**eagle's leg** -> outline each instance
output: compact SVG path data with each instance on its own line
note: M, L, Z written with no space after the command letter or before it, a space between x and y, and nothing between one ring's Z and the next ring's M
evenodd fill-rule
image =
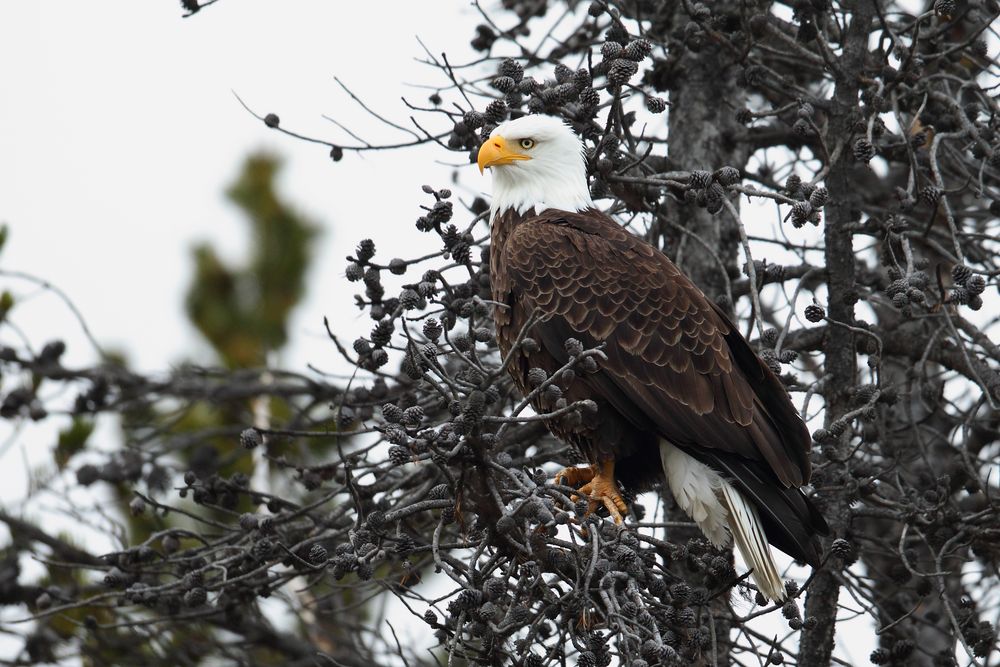
M627 505L619 492L617 482L614 475L614 459L602 461L599 465L590 467L593 474L592 479L579 489L580 493L588 497L591 512L602 503L616 524L622 524L623 516L628 510Z

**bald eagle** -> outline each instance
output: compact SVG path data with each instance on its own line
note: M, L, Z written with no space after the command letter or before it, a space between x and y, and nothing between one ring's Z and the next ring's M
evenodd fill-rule
M497 339L502 353L508 356L524 326L535 344L518 347L508 368L520 390L530 392L533 368L554 374L570 360L574 345L590 348L603 344L604 358L595 372L559 376L560 392L541 392L533 405L538 412L551 412L553 395L570 402L588 399L597 404L596 412L545 422L554 435L578 447L591 466L566 468L555 480L572 486L596 508L603 506L618 524L628 509L621 490L637 492L653 488L665 479L678 504L719 548L734 540L761 593L775 602L785 598L785 589L768 544L816 567L821 559L815 535L828 533L826 521L800 489L810 478L810 436L782 384L754 352L726 315L661 251L627 231L595 207L588 190L583 142L561 119L534 114L497 125L478 152L478 167L492 172L490 271Z

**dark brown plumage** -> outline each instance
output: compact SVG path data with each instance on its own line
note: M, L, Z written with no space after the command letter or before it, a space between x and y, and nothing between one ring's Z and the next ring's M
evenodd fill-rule
M824 519L798 488L810 480L809 435L779 380L760 360L726 316L662 252L631 234L595 208L577 212L548 209L537 215L531 209L522 215L510 208L493 216L490 260L493 298L502 305L495 309L498 342L505 356L533 313L541 319L529 333L540 344L535 352L520 351L509 370L522 391L529 391L527 372L536 366L551 373L568 362L565 340L576 337L588 348L604 342L607 358L596 373L580 374L570 383L560 383L567 401L591 399L598 405L596 413L582 415L582 420L552 420L547 424L554 434L578 446L593 464L614 461L616 478L627 490L642 491L662 482L659 442L664 439L722 475L756 507L769 542L797 559L817 565L820 556L814 537L829 532ZM534 407L541 412L553 409L541 397Z

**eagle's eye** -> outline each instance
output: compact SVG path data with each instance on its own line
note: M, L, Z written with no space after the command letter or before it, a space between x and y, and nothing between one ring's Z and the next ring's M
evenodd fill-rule
M526 150L530 150L535 144L535 140L528 138L522 138L519 143L521 148Z

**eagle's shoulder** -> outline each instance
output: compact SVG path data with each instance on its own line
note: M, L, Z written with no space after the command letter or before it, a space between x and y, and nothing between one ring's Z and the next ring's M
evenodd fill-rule
M602 239L609 244L640 250L645 254L651 255L655 249L643 240L625 229L604 212L594 207L577 212L554 209L547 209L538 214L527 217L521 227L528 227L523 231L546 229L553 233L558 233L581 234Z

